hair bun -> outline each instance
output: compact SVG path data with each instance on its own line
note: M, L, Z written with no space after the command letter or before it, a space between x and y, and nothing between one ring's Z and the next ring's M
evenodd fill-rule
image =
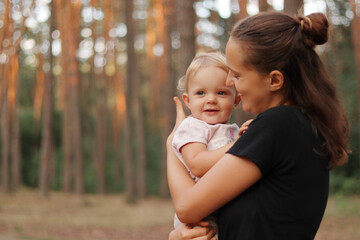
M299 23L299 26L304 36L304 42L306 46L312 47L326 43L328 39L328 30L329 24L326 16L322 13L313 13L305 17L303 16L299 16L294 19Z

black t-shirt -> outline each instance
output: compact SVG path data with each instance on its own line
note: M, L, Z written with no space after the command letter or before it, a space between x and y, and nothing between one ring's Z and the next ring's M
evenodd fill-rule
M320 136L315 134L310 121L301 111L294 107L288 106L279 106L267 110L260 114L251 124L247 130L227 153L249 159L257 165L261 171L262 177L259 181L220 209L218 218L219 240L303 240L314 239L324 213L328 197L329 181L329 175L326 158L318 154L322 141Z

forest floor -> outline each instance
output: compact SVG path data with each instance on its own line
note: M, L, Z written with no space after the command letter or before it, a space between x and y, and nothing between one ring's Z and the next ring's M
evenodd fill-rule
M171 201L153 197L142 200L135 204L127 204L122 195L91 195L87 194L81 197L71 194L52 192L49 198L40 197L37 191L23 189L7 196L0 192L0 240L109 240L166 240L169 232L172 227L173 209ZM331 196L329 201L325 216L315 240L347 240L360 239L360 196L345 197L341 196Z

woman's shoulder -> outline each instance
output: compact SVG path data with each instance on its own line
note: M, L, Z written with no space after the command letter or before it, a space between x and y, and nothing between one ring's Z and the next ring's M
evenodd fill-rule
M293 106L285 105L280 105L282 106L273 107L266 110L258 115L258 118L266 118L284 121L286 120L302 118L306 115L302 113L299 108Z
M293 106L283 105L281 106L273 107L259 114L255 120L262 124L259 125L265 125L272 128L277 129L285 129L293 127L299 127L305 125L309 125L310 122L306 115L298 108Z

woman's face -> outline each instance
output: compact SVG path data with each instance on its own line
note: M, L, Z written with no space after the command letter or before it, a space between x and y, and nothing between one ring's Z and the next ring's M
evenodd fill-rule
M262 74L257 71L256 70L245 65L246 52L241 47L239 43L230 38L227 44L226 49L226 56L227 64L229 68L229 72L227 78L227 85L231 86L235 85L236 90L238 91L241 96L242 106L244 111L249 112L256 114L260 113L273 106L273 95L270 89L270 84L271 80L270 76Z

